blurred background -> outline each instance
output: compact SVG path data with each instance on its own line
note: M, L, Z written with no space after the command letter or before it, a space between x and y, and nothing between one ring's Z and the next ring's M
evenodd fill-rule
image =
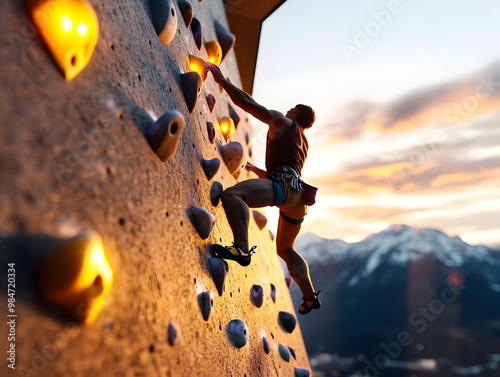
M319 187L318 201L309 211L296 247L309 261L316 288L322 289L323 309L300 319L307 347L319 376L367 375L371 376L500 375L500 190L500 50L498 46L500 3L492 0L380 1L288 0L263 23L253 97L267 107L285 112L299 102L314 107L318 121L307 133L310 144L309 156L303 171L304 180ZM264 166L266 126L254 119L254 154L256 165ZM278 220L275 207L267 210L271 230ZM300 303L300 291L292 285L293 300Z

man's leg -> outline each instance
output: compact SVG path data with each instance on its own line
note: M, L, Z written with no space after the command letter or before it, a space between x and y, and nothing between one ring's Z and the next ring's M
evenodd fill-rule
M273 204L274 198L274 194L272 181L268 179L250 179L241 182L225 190L221 195L221 199L228 221L233 233L235 244L243 245L244 251L248 251L248 229L250 212L249 207L253 208L269 206Z
M293 224L283 219L280 215L276 240L277 250L278 254L286 263L290 274L301 290L304 297L307 298L313 298L315 293L310 276L308 264L300 254L295 251L294 244L296 238L301 228L301 224Z

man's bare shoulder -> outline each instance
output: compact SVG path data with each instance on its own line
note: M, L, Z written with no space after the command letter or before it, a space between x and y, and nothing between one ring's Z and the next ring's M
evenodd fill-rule
M292 120L286 117L280 112L276 110L270 110L273 115L272 121L269 123L270 129L270 135L271 139L277 139L293 124Z

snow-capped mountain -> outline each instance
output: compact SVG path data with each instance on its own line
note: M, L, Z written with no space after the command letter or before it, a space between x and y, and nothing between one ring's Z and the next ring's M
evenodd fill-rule
M374 234L359 242L350 244L339 240L327 240L310 233L301 236L296 243L296 249L308 261L315 289L321 289L322 308L304 316L298 316L309 353L319 351L331 353L376 355L381 352L380 347L381 342L393 342L403 330L410 332L423 343L430 342L420 356L443 357L459 360L478 354L486 354L500 348L500 251L486 246L471 246L458 237L450 237L436 229L421 229L404 225L394 225L381 232ZM428 321L429 332L416 333L411 319L420 318L420 309L442 304L443 310L438 320ZM457 293L456 300L449 304L442 303L442 292L449 294L450 289ZM302 295L296 284L291 287L292 298L298 307ZM475 336L480 336L480 341L473 343L485 349L479 353L471 348L471 341ZM453 349L454 354L446 354L449 344L462 344ZM413 357L416 352L408 347L406 357Z
M372 235L357 243L349 244L340 240L328 240L310 233L305 234L297 240L296 248L313 267L318 264L325 264L343 261L347 258L363 260L364 268L360 269L355 275L350 277L349 285L353 286L368 276L383 263L400 264L406 264L410 261L414 261L426 256L431 256L442 262L444 266L453 267L459 267L468 262L480 262L493 265L500 266L500 255L497 250L482 246L471 246L458 237L450 237L440 231L433 229L422 229L400 224L402 225L393 225L381 232Z

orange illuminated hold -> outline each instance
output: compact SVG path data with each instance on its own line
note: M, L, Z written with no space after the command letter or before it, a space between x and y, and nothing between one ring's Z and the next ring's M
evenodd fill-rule
M98 39L99 29L97 16L91 5L85 0L34 0L28 2L29 12L43 39L68 82L78 75L88 64L93 54Z
M105 300L111 289L113 278L113 273L106 257L100 236L94 232L86 232L67 240L62 240L39 264L37 274L37 286L39 293L43 298L60 306L78 323L89 324L94 322L102 309Z
M226 141L229 141L232 133L235 128L233 119L229 117L224 117L220 119L219 124L221 132L224 137Z
M205 81L207 77L207 73L204 67L205 66L205 62L204 60L193 55L189 55L189 71L192 72L197 72L201 77L203 81Z
M215 65L219 65L222 59L222 50L220 45L219 42L215 41L205 42L205 47L208 57L208 62L209 62Z

